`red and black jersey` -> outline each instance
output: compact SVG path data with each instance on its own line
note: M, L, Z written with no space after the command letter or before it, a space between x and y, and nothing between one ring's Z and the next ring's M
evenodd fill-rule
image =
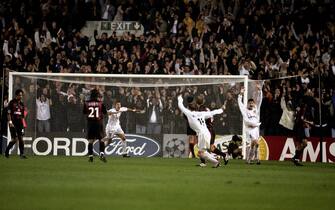
M24 112L25 108L23 103L22 102L17 100L18 99L14 99L10 101L8 105L8 113L10 114L11 120L12 121L14 125L22 126L23 127Z
M210 129L210 130L214 128L214 119L212 118L208 118L207 120L206 118L206 122L205 120L208 129ZM210 109L203 105L202 104L199 108L199 111L210 111Z
M83 113L86 115L87 115L87 120L93 122L102 122L103 118L103 115L107 114L107 111L105 106L101 101L95 100L90 100L85 102L84 107Z

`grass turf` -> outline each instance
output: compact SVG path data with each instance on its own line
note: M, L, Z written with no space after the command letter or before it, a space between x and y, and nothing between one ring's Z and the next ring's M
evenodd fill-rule
M231 160L229 164L216 169L209 167L203 168L195 167L199 160L191 159L135 158L124 159L120 158L108 158L108 162L104 163L95 158L94 163L89 163L86 157L30 157L26 160L22 160L15 156L11 156L8 160L0 156L0 209L9 210L29 209L33 210L62 209L99 210L110 209L163 210L167 209L188 210L225 209L234 210L289 209L295 210L300 209L330 210L334 209L335 187L335 168L334 164L306 163L304 167L296 167L290 162L281 162L265 161L260 165L246 165L243 161Z

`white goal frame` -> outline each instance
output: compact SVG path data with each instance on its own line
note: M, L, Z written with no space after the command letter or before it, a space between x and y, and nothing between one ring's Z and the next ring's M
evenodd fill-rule
M75 73L45 73L37 72L33 73L27 72L9 72L9 78L8 99L9 101L13 99L13 76L39 76L46 77L50 76L61 77L73 76L80 77L99 77L104 78L102 77L109 78L147 78L162 79L166 78L166 79L170 78L183 79L211 79L211 78L227 80L228 79L232 79L232 83L236 79L241 81L242 79L245 91L243 97L244 102L247 102L248 90L248 77L243 75L158 75L136 74L97 74ZM242 144L242 148L243 160L246 156L246 142L245 125L242 119L243 124L242 131L242 137L243 139ZM8 126L7 144L11 141L11 137ZM244 107L248 104L244 103Z

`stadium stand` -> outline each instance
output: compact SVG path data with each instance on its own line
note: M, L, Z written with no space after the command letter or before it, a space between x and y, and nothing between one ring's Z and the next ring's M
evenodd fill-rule
M170 74L199 75L203 74L214 75L247 75L250 79L265 80L261 119L263 123L262 132L266 135L277 135L283 131L279 123L281 115L280 99L285 88L287 95L286 99L295 109L303 102L309 105L315 124L327 124L327 135L331 135L331 130L335 131L335 52L334 48L335 26L335 2L330 0L317 1L313 0L298 1L278 0L213 0L177 0L173 1L163 0L123 1L95 0L77 1L71 0L11 1L7 0L0 3L1 55L2 75L4 86L1 105L6 104L7 91L6 78L7 71L30 72L93 73L110 74ZM70 104L73 110L79 109L85 98L86 89L76 85L60 86L55 85L39 84L38 95L43 94L52 99L51 120L55 128L64 131L70 127L62 124L57 126L57 117L69 117L69 124L74 123L70 115L65 116L56 114L62 112L64 106ZM171 113L176 113L176 118L180 118L175 101L176 93L166 93L162 88L157 92L141 93L141 89L110 88L105 91L104 98L118 98L135 101L137 106L144 109L146 100L153 94L161 98L166 116L163 121L171 122ZM80 31L87 20L132 21L139 21L144 27L144 35L137 37L126 33L120 37L113 35L109 37L105 34L97 34L93 37L85 37ZM236 99L238 91L231 90L230 96L217 94L215 98L206 99L209 107L213 101L218 107L227 100ZM318 115L319 99L319 84L322 92L321 104L323 116L320 123ZM125 125L127 132L133 132L137 125ZM35 101L26 97L27 106ZM80 125L72 125L76 130L80 130ZM36 90L25 90L26 94ZM168 133L169 127L163 127ZM232 113L237 112L232 107ZM124 121L130 123L135 121Z

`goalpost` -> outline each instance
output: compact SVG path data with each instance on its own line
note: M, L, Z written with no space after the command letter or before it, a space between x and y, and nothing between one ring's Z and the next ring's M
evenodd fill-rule
M27 117L26 141L31 141L31 149L41 146L43 151L36 155L45 155L50 154L57 155L61 153L74 155L79 154L72 145L72 141L85 138L84 131L86 121L82 113L82 103L89 98L89 89L98 88L102 96L102 100L107 104L107 109L110 109L115 99L121 100L123 106L131 108L141 109L141 113L124 113L122 119L121 126L127 134L139 135L153 139L163 147L164 135L175 136L186 135L186 120L180 117L177 105L177 95L182 94L186 100L188 95L196 96L200 94L205 94L206 105L211 109L219 108L226 104L226 109L223 115L215 117L214 124L219 146L233 135L237 134L243 138L243 158L246 151L245 134L242 117L238 109L237 98L241 87L245 88L243 99L246 103L248 96L248 92L251 88L247 76L237 76L227 75L223 76L201 75L149 75L105 74L37 73L9 72L9 100L13 99L15 90L20 88L24 90L24 103L27 108ZM48 121L51 127L48 131L43 130L35 116L39 111L35 101L40 99L40 95L45 95L49 105L51 117ZM150 120L148 106L154 104L157 100L157 106L163 106L159 119L161 133L148 133L147 127ZM59 153L49 149L50 145L65 150ZM57 145L53 142L61 142L63 138L64 142ZM44 142L35 144L36 139ZM163 150L159 153L163 156ZM65 140L70 138L70 142ZM7 139L10 140L10 134ZM83 151L80 155L84 155Z

